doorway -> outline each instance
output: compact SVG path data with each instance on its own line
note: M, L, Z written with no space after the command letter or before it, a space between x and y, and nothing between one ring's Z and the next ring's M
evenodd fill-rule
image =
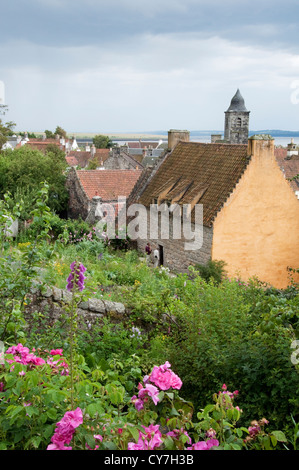
M158 245L159 253L159 265L164 265L164 247L162 245Z

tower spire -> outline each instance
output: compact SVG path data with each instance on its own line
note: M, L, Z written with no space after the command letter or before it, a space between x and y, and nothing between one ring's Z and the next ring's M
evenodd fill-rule
M230 106L225 113L225 123L224 138L228 143L243 144L247 144L248 140L249 126L249 112L246 108L244 99L241 94L238 88L237 91L231 100Z

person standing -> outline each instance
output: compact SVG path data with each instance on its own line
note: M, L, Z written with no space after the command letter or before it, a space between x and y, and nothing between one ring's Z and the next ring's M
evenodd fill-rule
M147 265L149 265L151 257L152 249L150 243L148 242L145 249L146 255L146 261Z
M158 267L159 263L159 251L160 250L156 249L154 251L154 268Z

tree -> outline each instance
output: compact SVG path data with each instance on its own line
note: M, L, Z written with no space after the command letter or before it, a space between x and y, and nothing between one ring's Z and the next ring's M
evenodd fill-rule
M43 131L45 132L46 136L47 139L54 138L55 138L55 135L52 131L48 130Z
M1 118L0 121L0 152L2 148L2 147L7 141L7 130L3 123L2 122Z
M32 133L28 132L27 135L29 139L32 138L37 138L37 135L34 133ZM18 132L18 135L22 137L25 137L25 132Z
M8 136L14 135L13 134L13 129L16 125L14 122L10 121L4 124L0 118L0 150L1 152L2 147L7 141Z
M2 147L7 141L7 137L13 135L13 128L17 125L13 121L9 121L4 124L0 118L0 152L1 152ZM5 115L5 114L8 110L8 106L6 105L1 104L0 107L0 115Z
M108 136L102 135L96 135L93 139L93 144L94 144L96 148L101 149L110 148L114 146L114 144Z
M17 195L26 192L27 197L34 196L39 187L41 182L47 181L49 188L49 197L48 204L51 209L59 214L65 214L67 206L68 196L68 192L65 186L66 177L65 173L66 165L65 159L63 160L54 152L49 151L44 154L25 145L20 148L13 150L5 150L0 157L0 198L7 192L11 193L13 197Z
M55 131L54 133L55 135L59 135L60 138L67 138L67 134L65 130L62 127L58 126L57 126Z

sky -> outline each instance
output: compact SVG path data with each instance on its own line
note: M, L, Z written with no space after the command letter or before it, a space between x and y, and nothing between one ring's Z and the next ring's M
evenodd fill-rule
M114 133L166 131L170 129L224 131L224 113L230 105L230 101L239 87L250 115L250 130L270 129L299 130L299 0L57 0L11 0L1 3L0 52L0 101L4 98L9 110L2 120L16 122L16 130L34 132L55 129L58 124L68 132Z

